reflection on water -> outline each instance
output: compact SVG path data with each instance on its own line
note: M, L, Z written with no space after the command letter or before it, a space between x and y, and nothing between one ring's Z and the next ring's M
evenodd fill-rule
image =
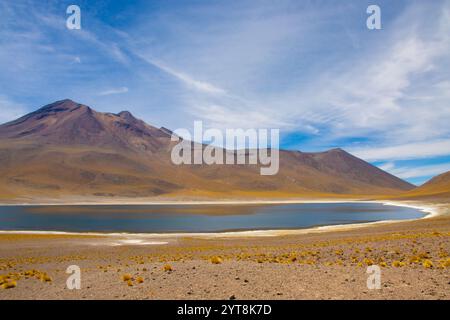
M0 230L35 230L85 232L128 232L132 233L191 232L211 232L235 230L281 229L305 228L314 226L344 224L362 222L370 222L384 220L398 220L419 218L424 215L421 211L412 208L393 206L388 206L377 203L306 203L302 204L253 205L127 205L39 206L0 206Z

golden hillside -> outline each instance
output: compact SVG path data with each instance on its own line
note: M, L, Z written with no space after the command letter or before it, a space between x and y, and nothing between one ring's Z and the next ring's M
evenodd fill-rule
M437 200L450 200L450 170L433 178L419 187L405 193L401 197L407 198L411 198Z

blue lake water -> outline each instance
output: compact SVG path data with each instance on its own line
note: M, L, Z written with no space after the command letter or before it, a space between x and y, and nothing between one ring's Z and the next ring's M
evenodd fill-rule
M307 203L303 204L253 205L113 205L39 206L0 206L0 230L32 230L55 231L88 232L119 232L142 233L185 232L209 232L241 230L288 229L306 228L316 226L370 222L384 220L398 220L420 218L425 214L417 209L403 207L384 205L377 203Z

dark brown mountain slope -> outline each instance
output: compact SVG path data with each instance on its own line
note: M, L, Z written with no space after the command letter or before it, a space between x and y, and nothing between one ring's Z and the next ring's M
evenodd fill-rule
M412 189L412 185L377 168L340 149L335 149L319 153L307 153L295 151L280 151L280 169L278 174L273 176L262 176L257 165L173 165L170 158L171 147L175 144L170 139L170 130L155 128L135 118L127 111L117 114L97 112L87 106L68 100L62 100L43 107L23 117L0 126L0 196L4 199L23 198L90 197L94 196L149 197L155 196L193 198L203 197L224 198L251 197L255 198L268 197L330 196L392 194Z
M69 100L62 100L48 105L18 119L0 126L0 138L8 138L14 140L29 140L37 143L70 146L68 145L83 145L133 150L144 150L155 151L164 146L170 135L135 118L128 111L123 111L118 114L96 112L89 107Z

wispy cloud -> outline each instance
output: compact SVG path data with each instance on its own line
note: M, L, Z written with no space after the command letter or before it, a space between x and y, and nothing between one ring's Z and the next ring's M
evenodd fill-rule
M445 163L443 164L433 165L421 166L409 167L393 168L386 171L390 172L390 173L399 177L403 179L407 179L421 177L434 176L446 172L450 170L450 163Z
M13 120L25 114L26 112L26 107L23 105L19 103L12 101L7 97L3 95L0 95L0 124Z
M447 49L450 45L448 30L442 27L446 22L449 6L442 6L435 5L430 13L426 5L411 6L402 13L383 36L375 37L370 49L354 59L351 63L346 61L312 79L311 83L299 98L303 107L298 108L297 117L301 117L305 108L313 115L308 118L314 123L325 123L334 137L340 138L360 135L369 136L379 144L399 144L430 139L438 139L450 135L450 129L446 122L450 121L450 110L446 101L449 91L434 85L446 75L447 66L450 61ZM435 11L437 21L431 22L427 15ZM429 98L412 101L408 97L425 96ZM402 28L406 24L409 28Z
M315 135L325 143L333 144L332 140L355 136L370 136L377 145L391 143L400 144L416 142L426 139L441 139L450 133L445 121L450 121L450 112L445 102L448 89L432 85L445 75L445 69L440 68L450 62L446 51L450 45L448 33L448 2L424 3L416 2L397 11L397 17L382 32L362 30L349 33L346 21L350 18L361 19L358 5L340 10L320 8L310 5L294 5L288 1L275 5L263 1L256 7L237 4L239 15L227 12L224 18L219 11L224 9L220 4L199 9L217 17L214 26L200 24L203 16L193 9L186 16L192 15L193 19L199 18L197 23L164 12L164 20L171 16L170 24L166 25L156 18L138 30L153 30L155 20L167 36L162 46L155 41L138 40L141 57L151 64L181 81L196 92L183 94L181 103L195 118L217 123L219 119L235 119L237 114L241 115L239 123L245 122L246 126L263 124L274 127L283 122L285 130L296 130ZM358 54L352 56L336 43L357 43ZM212 32L199 33L198 26L202 26ZM338 35L332 36L324 31L332 28ZM417 99L412 103L412 97L429 97L426 99ZM150 57L162 57L163 63ZM210 81L200 81L196 78L213 79ZM436 19L430 20L428 15L435 15ZM241 97L241 102L229 97ZM433 105L434 112L430 112L429 105ZM332 25L337 20L340 28Z
M126 93L130 90L126 87L119 87L121 88L116 88L105 90L99 93L100 96L105 96L109 95L120 94Z
M177 71L170 67L160 61L148 58L141 54L138 54L138 56L148 63L181 81L186 85L192 88L205 93L212 94L226 94L226 90L225 90L205 81L200 81L193 78L193 77L182 72Z
M254 128L286 128L288 124L281 120L277 120L277 114L272 110L266 110L265 112L261 109L257 111L251 108L246 109L244 106L249 105L242 102L238 107L231 109L230 105L224 106L210 103L202 105L197 105L190 111L200 119L204 119L208 126L221 129L232 128L241 128L245 129Z
M450 140L437 140L439 141L421 142L392 146L357 149L349 149L353 154L368 161L404 160L413 159L427 158L446 155L450 154Z
M73 63L81 63L81 58L79 56L75 56L74 58L73 56Z
M389 162L385 163L377 166L381 169L385 171L387 171L391 170L395 168L395 163L393 162Z

